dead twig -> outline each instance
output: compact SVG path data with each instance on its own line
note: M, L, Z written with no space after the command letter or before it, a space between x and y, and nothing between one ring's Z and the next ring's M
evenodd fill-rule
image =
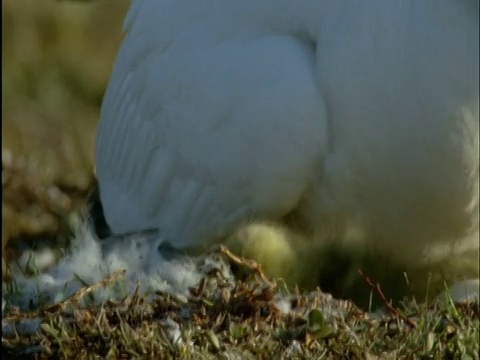
M224 256L231 262L237 265L245 267L251 272L255 274L266 284L272 289L276 288L276 283L270 281L263 271L262 265L253 260L244 258L243 257L239 257L233 254L228 248L223 245L221 245L214 251Z
M407 317L390 303L386 298L381 288L379 283L374 283L365 275L363 273L361 269L358 269L358 272L361 278L369 287L373 289L382 302L387 308L391 314L401 319L406 323L413 328L417 328L417 324Z
M70 304L78 304L81 298L90 293L101 287L105 287L110 284L116 281L126 273L126 270L121 269L101 280L89 286L81 288L69 297L63 301L46 307L41 310L40 313L50 313L55 312L59 310L63 310Z

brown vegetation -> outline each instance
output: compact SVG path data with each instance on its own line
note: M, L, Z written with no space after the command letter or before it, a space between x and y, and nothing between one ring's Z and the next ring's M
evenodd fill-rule
M2 2L3 10L3 69L2 85L3 103L2 136L2 249L10 239L19 240L9 244L17 248L25 241L52 239L57 242L65 231L65 223L70 215L82 207L93 180L94 136L101 102L115 54L121 39L121 25L129 1L117 0L82 3L62 2L50 0L7 0Z

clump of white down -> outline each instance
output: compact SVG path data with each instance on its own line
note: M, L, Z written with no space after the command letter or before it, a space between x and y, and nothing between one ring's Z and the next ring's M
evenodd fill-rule
M188 257L179 257L165 260L157 249L162 240L157 237L149 235L136 235L123 239L107 239L106 243L99 240L89 225L85 223L79 225L68 251L56 264L52 264L54 257L52 249L39 252L27 251L20 259L18 265L10 264L12 272L14 290L10 290L7 300L4 291L3 305L4 309L11 305L26 309L31 305L48 304L63 301L78 290L88 285L92 285L120 270L125 270L125 274L116 283L110 284L104 288L100 287L94 294L95 301L99 303L107 299L120 299L128 294L132 294L138 283L140 293L147 294L160 290L182 297L187 295L189 287L196 285L207 271L213 266L220 268L226 277L231 277L229 270L220 259L195 259ZM23 272L27 266L38 270L36 275L27 275ZM7 285L3 284L4 290Z
M89 223L84 221L78 224L70 246L65 255L57 260L54 249L46 249L38 251L28 250L23 253L16 264L10 263L14 287L12 291L12 284L3 283L2 315L7 315L12 307L18 307L24 310L41 305L48 305L61 302L88 285L93 285L121 270L125 270L125 274L118 281L99 288L93 292L95 304L99 304L108 299L121 300L128 295L132 295L138 286L138 292L150 299L159 291L171 294L186 301L189 294L189 287L195 286L213 268L219 269L234 288L235 281L230 268L222 258L214 256L183 256L178 254L168 258L163 257L159 249L162 239L157 235L134 235L99 240ZM39 329L42 318L35 317L19 320L2 320L2 332L7 336L35 334ZM325 295L317 306L326 317L332 316L341 317L345 310L343 301L334 300L331 295ZM276 305L280 312L285 314L291 311L291 296L280 291L276 296ZM168 317L161 320L162 325L174 340L178 338L178 324ZM276 234L283 238L282 229L260 224L255 226L256 232ZM36 269L37 274L33 276L25 273L25 268ZM85 305L85 300L91 300L85 295L80 301L81 306Z
M70 247L64 256L55 261L54 249L45 249L37 252L32 250L26 251L15 264L10 264L14 286L3 283L4 296L2 300L2 312L14 306L26 309L32 306L51 304L63 301L80 289L95 284L121 270L125 270L125 274L116 282L110 283L105 287L100 287L94 293L94 301L99 304L107 299L121 299L134 292L138 285L140 294L152 295L157 291L167 292L184 299L189 295L189 287L197 285L203 276L215 266L234 284L234 279L228 265L220 257L204 256L195 257L176 255L165 259L159 249L162 239L155 235L130 235L122 239L116 238L99 240L88 222L83 222L78 225ZM287 235L283 229L272 224L254 224L251 229L243 229L243 239L247 244L256 239L259 232L269 238L272 246L278 242L285 243ZM474 279L455 283L450 289L452 298L456 300L478 297L479 281ZM288 266L295 254L281 250L275 252L274 259L261 255L262 260L275 262L276 257L283 265ZM279 296L278 303L279 309L284 309L286 298ZM37 270L37 275L24 274L27 267ZM246 251L259 251L257 246L247 247Z

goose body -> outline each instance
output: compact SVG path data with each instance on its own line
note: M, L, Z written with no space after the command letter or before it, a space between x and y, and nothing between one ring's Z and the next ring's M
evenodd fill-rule
M373 244L405 260L436 244L474 244L478 235L479 25L478 0L296 0L174 0L134 0L125 22L125 38L119 52L103 103L96 147L96 169L105 217L114 234L156 229L176 248L187 248L227 238L240 226L251 221L278 221L295 211L314 232L325 232L323 228L341 229L354 217ZM334 238L346 232L336 229Z

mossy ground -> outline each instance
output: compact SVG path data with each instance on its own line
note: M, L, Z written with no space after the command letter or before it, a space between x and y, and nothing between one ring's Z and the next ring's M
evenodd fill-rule
M196 286L191 288L189 296L184 298L161 292L150 295L148 299L136 291L120 301L106 301L99 306L89 305L80 306L80 300L92 295L97 288L103 286L115 286L115 282L121 281L121 272L96 284L86 286L61 303L44 305L32 312L22 312L15 308L3 316L2 355L7 358L72 359L91 359L95 358L118 359L206 359L210 358L237 359L321 359L479 359L479 302L454 302L447 296L441 301L419 304L413 298L379 316L362 310L351 302L338 300L318 290L307 293L296 290L289 291L283 286L269 280L255 262L234 255L223 248L208 256L222 256L237 267L243 268L242 277L234 280L225 278L221 270L213 268Z

